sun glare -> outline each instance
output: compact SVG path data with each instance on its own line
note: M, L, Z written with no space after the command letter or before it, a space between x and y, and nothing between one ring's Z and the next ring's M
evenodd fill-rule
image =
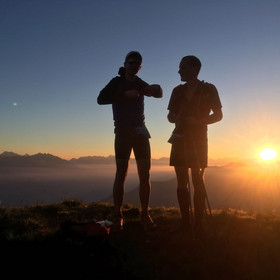
M266 161L270 161L276 158L277 157L277 153L276 150L269 148L265 148L267 149L262 150L259 155L261 159Z

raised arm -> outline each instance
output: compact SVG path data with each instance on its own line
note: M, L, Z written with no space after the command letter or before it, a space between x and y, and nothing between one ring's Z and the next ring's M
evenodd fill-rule
M163 96L163 92L161 87L159 86L161 85L156 84L152 84L147 86L146 86L143 91L143 93L145 96L152 97L150 96L157 98L162 98Z
M125 99L125 95L122 89L119 78L118 77L113 79L101 90L101 91L97 99L97 103L100 105L102 105L116 103L123 101Z

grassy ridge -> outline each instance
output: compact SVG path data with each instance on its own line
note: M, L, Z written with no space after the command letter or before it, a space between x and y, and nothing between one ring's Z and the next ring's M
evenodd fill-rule
M80 236L65 236L60 229L60 223L67 221L82 222L106 220L112 220L113 204L105 203L85 203L78 201L66 200L60 203L49 205L35 205L27 207L18 207L0 208L0 234L1 254L6 257L2 265L5 272L12 277L26 276L32 279L58 277L65 279L130 279L278 279L280 272L280 217L272 213L266 214L251 213L230 209L219 211L213 211L213 218L207 216L205 222L206 236L202 239L194 242L178 229L179 217L179 209L160 207L151 209L151 214L159 227L156 231L148 232L143 232L139 224L139 209L131 205L125 205L124 213L125 219L125 230L121 233L112 233L106 238L96 238ZM8 269L9 263L18 269Z

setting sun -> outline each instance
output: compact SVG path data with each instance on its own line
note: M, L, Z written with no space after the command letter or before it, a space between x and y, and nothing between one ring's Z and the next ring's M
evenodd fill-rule
M269 148L265 148L267 149L262 150L259 155L261 159L266 160L264 161L269 161L275 159L277 156L277 152L273 149Z

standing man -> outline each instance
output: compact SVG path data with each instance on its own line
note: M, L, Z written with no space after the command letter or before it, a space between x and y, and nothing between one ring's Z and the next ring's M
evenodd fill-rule
M189 213L190 201L188 169L191 169L192 180L194 188L194 198L195 220L194 228L195 234L200 234L202 230L202 224L205 207L206 192L204 185L203 176L204 170L207 166L208 153L207 132L207 125L220 121L223 116L221 108L222 107L216 87L214 85L199 80L198 76L201 66L200 60L194 56L186 56L181 59L178 73L180 74L181 80L187 83L175 87L172 93L168 107L169 112L168 117L169 122L175 123L175 128L169 141L172 145L170 159L170 165L174 166L177 179L177 193L178 201L182 218L182 225L186 230L190 229L190 220Z
M148 208L151 188L150 179L151 156L149 139L150 135L145 125L144 106L144 96L152 96L158 98L162 97L162 90L160 86L155 84L150 85L139 78L137 74L141 68L142 62L142 57L140 53L136 51L131 51L126 56L124 66L119 69L119 75L111 80L100 93L97 99L98 104L112 104L114 124L115 128L115 148L116 172L113 190L113 194L115 214L115 222L114 220L115 229L119 230L123 230L123 219L122 208L124 193L124 185L127 174L128 167L131 151L133 150L136 160L140 184L139 189L139 193L142 211L141 214L141 223L144 229L152 228L156 226L148 212Z

